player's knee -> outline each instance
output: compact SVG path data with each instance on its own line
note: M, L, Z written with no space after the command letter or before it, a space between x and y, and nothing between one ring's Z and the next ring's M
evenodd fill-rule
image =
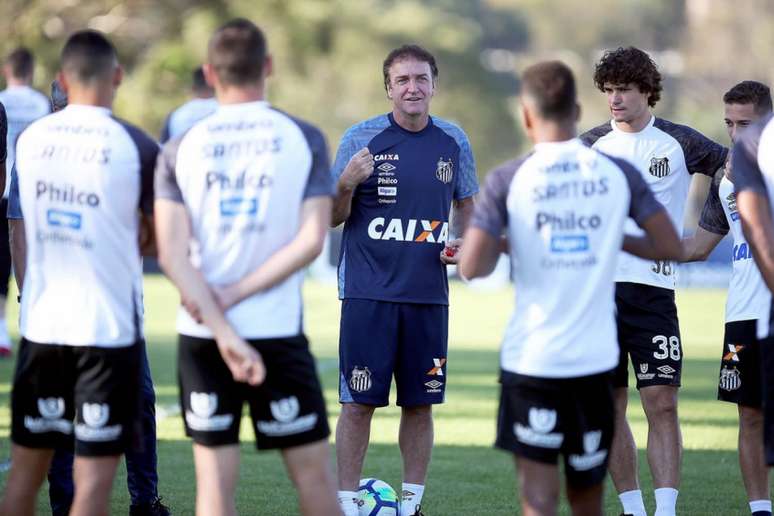
M740 406L739 409L739 414L740 428L744 430L753 431L762 431L764 419L762 410L756 408Z
M670 419L677 419L677 400L676 393L671 389L659 389L658 391L651 393L644 399L645 411L649 418L655 418L659 420Z
M403 417L409 417L413 419L432 419L432 405L423 405L421 406L402 407L401 409Z
M342 416L345 416L356 422L369 422L375 410L374 406L360 404L358 403L347 403L342 405Z

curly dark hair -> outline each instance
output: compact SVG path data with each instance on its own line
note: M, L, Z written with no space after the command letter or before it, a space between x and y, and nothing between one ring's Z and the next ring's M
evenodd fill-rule
M595 85L600 91L604 91L604 84L636 84L639 90L644 93L650 93L648 103L650 107L654 107L660 98L662 87L662 78L655 63L646 52L634 47L620 47L615 50L607 50L595 67L594 80Z

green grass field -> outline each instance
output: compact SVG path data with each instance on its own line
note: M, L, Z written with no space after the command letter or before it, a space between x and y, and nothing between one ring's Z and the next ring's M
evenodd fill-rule
M470 515L510 515L518 513L512 457L493 448L497 394L498 350L500 337L512 307L511 290L475 291L455 282L452 287L447 403L435 409L436 441L423 507L429 516ZM686 515L708 515L749 514L736 459L736 407L715 400L723 322L724 292L716 290L688 290L677 293L685 355L680 411L685 450L678 513ZM288 515L297 514L294 492L285 475L279 455L275 452L255 453L248 420L242 422L243 450L238 505L241 514ZM151 364L159 407L173 407L177 401L174 318L178 297L168 282L159 276L146 277L146 330ZM308 282L305 290L307 331L318 361L333 428L339 412L337 401L337 348L339 309L334 286ZM179 415L171 415L158 422L160 492L175 514L194 514L194 474L191 450ZM397 442L399 411L394 406L376 411L370 447L363 475L383 479L399 489L401 480L401 465ZM647 506L652 514L655 506L644 450L646 422L635 390L628 414L640 449L641 480ZM13 362L0 362L0 459L9 456L9 396ZM129 502L123 465L113 490L112 514L127 514ZM605 514L619 514L619 506L611 484L607 482ZM49 513L44 490L39 498L39 513ZM16 306L10 309L9 317L15 321ZM6 473L0 473L0 485L4 484Z

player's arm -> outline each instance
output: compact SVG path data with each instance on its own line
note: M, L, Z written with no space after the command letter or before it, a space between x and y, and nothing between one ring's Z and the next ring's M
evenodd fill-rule
M302 204L300 228L293 239L286 245L278 250L260 266L241 280L233 284L222 287L216 287L216 294L222 307L226 309L259 292L264 291L280 283L294 273L310 264L322 251L326 235L330 223L332 200L327 196L314 196L306 199Z
M148 257L156 257L158 253L156 242L153 215L141 212L139 216L139 240L138 242L141 256Z
M698 227L694 234L688 237L683 238L683 255L679 261L684 262L705 261L711 253L724 237L724 235L708 231L702 227Z
M472 196L462 199L453 201L452 206L452 214L451 218L452 226L450 234L458 236L458 238L453 238L447 242L440 256L442 263L449 265L458 264L459 252L463 243L463 237L472 217L475 204L474 197Z
M478 227L470 227L464 236L465 244L459 256L458 271L463 278L468 279L473 279L487 276L493 272L499 258L501 251L501 239Z
M624 235L623 250L641 258L651 260L679 260L683 253L682 243L665 209L663 208L637 223L645 232L644 236Z
M350 214L353 197L357 186L369 178L373 172L374 166L374 158L366 146L355 153L349 160L343 170L336 183L336 193L333 203L332 217L330 223L331 227L335 227L346 221ZM341 158L342 149L340 149L336 160L337 164Z
M18 182L18 176L14 166L11 172L7 214L9 229L9 243L12 261L12 265L15 279L18 291L22 292L24 278L26 267L26 242L25 227L20 205Z
M753 251L753 256L764 280L770 290L774 293L774 222L771 215L770 201L766 194L750 190L744 190L737 193L737 205L742 223L743 232Z
M459 158L459 170L456 176L452 206L450 234L452 238L446 245L440 256L442 263L449 265L458 263L459 251L463 244L463 237L473 216L476 196L479 190L476 166L469 140L460 129L458 135L454 137L460 147Z
M235 380L255 385L261 384L265 376L265 369L260 355L240 337L226 319L200 271L194 267L189 258L189 244L191 235L190 222L184 204L163 198L155 200L154 207L159 263L163 271L178 289L185 302L213 332L221 355L231 372Z

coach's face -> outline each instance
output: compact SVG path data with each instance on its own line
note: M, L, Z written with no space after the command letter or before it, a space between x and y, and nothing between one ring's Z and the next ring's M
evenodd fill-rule
M607 96L608 104L612 117L616 122L623 123L628 123L639 120L648 114L649 106L648 101L650 94L641 92L635 83L620 84L604 83L604 90Z
M736 137L739 131L755 122L760 117L756 112L754 104L750 103L744 104L735 103L725 104L724 121L730 138L732 143L736 141Z
M406 58L393 62L389 69L389 82L387 86L387 93L393 104L393 112L397 115L403 115L411 118L428 114L430 101L434 93L434 82L431 68L429 63L411 58Z

